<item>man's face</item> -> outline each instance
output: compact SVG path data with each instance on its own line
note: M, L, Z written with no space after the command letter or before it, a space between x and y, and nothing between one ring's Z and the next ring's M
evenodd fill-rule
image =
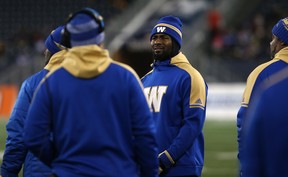
M151 41L151 45L153 54L153 58L156 60L164 60L168 59L171 55L172 49L172 40L170 36L165 34L156 34L152 36Z
M270 43L270 50L271 58L274 58L276 53L277 53L283 48L283 44L276 36L272 34L272 41Z

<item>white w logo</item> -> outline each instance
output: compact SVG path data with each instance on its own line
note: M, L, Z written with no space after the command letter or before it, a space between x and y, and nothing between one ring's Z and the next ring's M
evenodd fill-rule
M157 33L162 32L164 32L166 28L167 27L157 27Z
M144 89L145 94L147 95L148 101L149 106L153 109L154 112L160 112L160 108L163 95L166 93L167 87L168 86L156 86L154 87L148 87Z

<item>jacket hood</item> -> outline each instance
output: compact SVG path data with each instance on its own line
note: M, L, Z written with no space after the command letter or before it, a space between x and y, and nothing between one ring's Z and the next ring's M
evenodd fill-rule
M63 61L65 57L65 55L67 52L67 50L62 50L58 52L53 55L52 56L47 64L47 65L43 68L48 70L50 71L54 70L59 67L61 66L61 64Z
M90 78L98 76L106 70L112 61L113 60L109 57L109 53L108 50L103 49L100 47L96 45L88 45L84 46L74 47L70 49L69 50L65 56L65 60L63 61L62 66L70 73L76 77L83 78Z
M181 52L178 53L180 54L178 54L172 58L170 64L175 65L182 63L189 63L189 62L185 55Z
M276 54L274 58L275 59L283 60L284 62L288 63L288 47L286 47L282 49L277 53Z

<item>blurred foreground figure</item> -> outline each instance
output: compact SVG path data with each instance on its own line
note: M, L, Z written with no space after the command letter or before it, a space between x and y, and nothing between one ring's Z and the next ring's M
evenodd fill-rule
M28 109L32 101L32 97L38 85L48 72L52 70L56 67L60 65L63 59L65 52L61 43L61 32L64 26L60 26L53 31L47 38L45 42L45 45L47 49L45 52L45 57L46 61L44 69L26 79L23 83L19 92L18 97L8 122L6 126L8 137L7 137L5 150L1 167L1 173L2 177L17 177L23 165L23 177L49 177L51 174L51 169L38 160L32 153L28 151L24 143L23 136L24 130L24 126Z
M243 128L243 170L242 177L284 177L288 176L288 171L287 164L288 155L287 151L288 147L288 111L287 106L288 94L287 90L288 86L288 67L272 76L271 79L263 83L264 91L258 95L255 95L255 100L252 101L248 112L247 119Z
M241 177L243 163L242 160L243 147L242 142L242 129L245 124L247 113L249 110L249 104L254 100L254 96L258 94L260 87L264 81L271 80L271 76L276 73L288 67L288 62L288 18L280 19L277 24L273 27L272 32L272 40L270 43L271 56L272 60L263 64L262 64L252 71L247 80L247 84L243 96L241 106L238 113L237 117L238 137L238 157L240 164L240 175Z
M53 176L62 177L90 177L94 176L125 177L156 177L158 172L157 148L155 138L155 127L147 101L143 91L143 87L140 80L134 71L128 66L114 61L110 58L107 50L103 49L104 33L104 25L103 18L94 9L86 8L71 15L66 24L62 36L64 45L70 47L60 68L49 74L39 87L36 93L29 111L24 138L28 147L39 159L52 168Z
M153 70L146 75L142 79L149 102L152 109L157 132L156 136L159 149L159 170L160 176L186 176L188 177L201 176L202 170L204 163L204 139L202 131L206 115L206 109L207 85L199 72L193 68L185 56L180 50L182 43L182 24L179 18L172 16L166 16L161 18L152 30L150 41L154 60L153 65Z

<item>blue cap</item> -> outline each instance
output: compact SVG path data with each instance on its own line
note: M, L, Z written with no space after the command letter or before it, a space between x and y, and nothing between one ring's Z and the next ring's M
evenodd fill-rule
M66 28L70 35L70 37L71 47L76 46L90 45L94 44L98 45L101 44L104 40L105 35L104 31L98 30L103 27L103 20L102 18L96 10L89 8L87 8L83 10L85 11L81 11L72 16L72 17L66 25ZM88 10L94 14L101 18L99 23L92 15L87 14L86 10Z
M169 15L169 16L162 17L157 23L154 28L153 28L151 33L150 40L151 41L153 35L158 34L166 34L173 38L179 45L181 49L182 43L182 24L181 20L177 17Z
M45 45L48 50L53 54L54 54L60 51L61 50L61 46L63 46L61 42L61 32L64 27L65 26L61 26L57 27L55 30L54 29L51 33L47 38L45 42Z
M273 27L272 31L272 35L273 34L277 37L283 42L287 45L288 45L288 17L285 18L280 20L279 20L277 24Z

